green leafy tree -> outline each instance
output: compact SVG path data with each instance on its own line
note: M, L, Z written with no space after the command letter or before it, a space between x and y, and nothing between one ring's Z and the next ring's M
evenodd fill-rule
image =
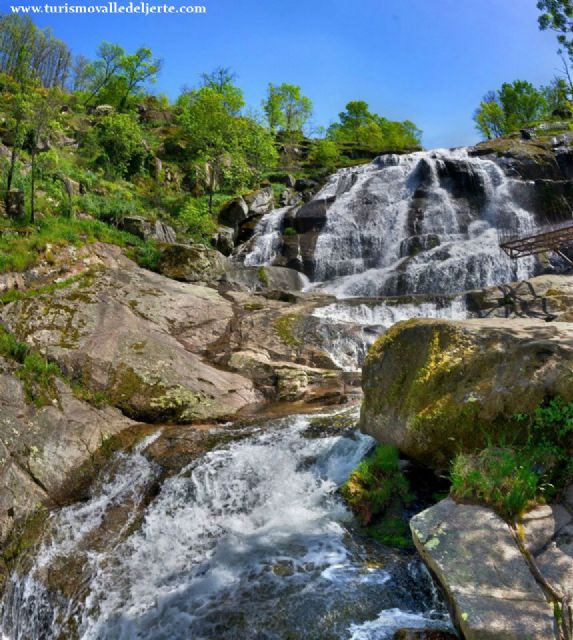
M95 99L110 83L120 69L122 60L125 54L123 48L118 45L107 42L102 42L99 46L97 51L98 57L89 67L85 72L87 87L86 96L83 103L87 106L92 103Z
M120 68L122 83L122 90L119 96L118 107L121 110L125 108L130 97L135 94L148 82L155 82L157 76L161 69L161 61L153 58L152 50L144 47L137 50L134 54L122 56L120 63Z
M243 93L241 89L235 84L236 76L229 67L218 67L211 72L201 74L201 86L214 90L224 98L224 105L229 114L238 115L245 105Z
M145 151L143 135L135 116L131 114L112 114L105 117L95 126L87 140L85 147L86 153L92 156L91 161L97 167L103 168L109 176L129 177L141 171L147 152Z
M228 104L228 96L220 92L216 87L204 86L199 89L184 94L178 101L179 115L178 121L183 130L189 159L193 162L195 178L201 183L209 195L210 212L212 208L213 195L223 188L236 189L249 184L266 168L272 167L276 161L276 153L271 135L252 118L234 115L232 106Z
M37 158L41 143L48 141L53 134L59 127L58 118L63 100L62 93L57 89L39 89L32 95L27 123L28 143L30 149L31 163L30 210L30 220L33 224L35 220L35 199L37 168Z
M543 90L536 89L531 83L521 80L517 80L511 83L504 83L499 91L487 93L474 115L476 127L484 137L489 139L510 133L533 123L550 115L546 98Z
M289 133L301 131L312 115L312 103L310 99L302 94L300 86L284 83L278 86L271 83L268 88L267 99L263 101L263 108L271 131L281 130Z
M134 54L126 54L123 48L119 45L107 42L103 42L98 49L98 59L81 69L81 84L85 89L84 105L90 105L96 100L116 106L119 110L123 110L127 107L130 97L137 94L145 84L154 82L161 69L161 61L154 58L151 50L145 47L139 48Z
M331 140L318 140L313 146L309 154L309 161L315 165L330 171L334 170L338 165L340 161L340 151L337 144Z
M339 121L330 126L327 134L329 139L339 143L351 143L367 149L378 151L420 148L422 132L409 120L401 122L392 121L370 111L367 103L363 101L351 101L346 106L345 110L339 114Z
M539 0L536 7L542 12L538 19L539 26L541 30L549 29L556 32L559 45L565 50L570 59L573 59L573 0Z

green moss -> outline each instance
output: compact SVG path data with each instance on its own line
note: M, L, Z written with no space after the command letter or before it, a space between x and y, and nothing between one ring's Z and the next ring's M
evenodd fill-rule
M263 268L262 265L258 270L257 274L258 276L259 281L264 287L268 287L269 286L269 282L268 273L264 266Z
M298 347L302 345L302 340L295 335L296 326L301 317L295 313L281 316L274 321L274 327L275 331L281 340L287 345L293 347Z
M243 305L243 309L248 312L257 311L264 309L264 305L260 303L254 302L252 303L247 303Z
M25 552L34 548L38 545L45 530L49 515L48 509L39 507L36 511L26 518L16 523L2 549L2 557L7 567L10 571L14 568L17 561Z
M396 499L406 502L410 500L409 487L408 482L399 469L399 458L397 449L388 445L379 445L370 456L363 461L353 472L341 489L341 493L350 508L364 526L370 524L374 517L384 512Z

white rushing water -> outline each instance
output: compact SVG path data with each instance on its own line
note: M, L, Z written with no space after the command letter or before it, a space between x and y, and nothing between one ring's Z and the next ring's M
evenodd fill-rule
M246 266L255 266L259 265L264 266L271 264L281 244L281 240L283 223L283 218L290 208L286 207L271 211L263 216L255 229L255 234L257 241L254 246L252 252L247 255L244 262Z
M215 449L164 482L157 497L150 503L141 522L102 550L90 545L89 535L122 500L129 503L157 474L157 466L147 460L140 450L119 460L119 465L87 502L55 512L51 522L55 537L44 544L27 576L14 575L2 605L2 631L6 640L54 640L72 616L82 640L164 640L258 638L385 639L406 622L408 626L448 628L447 616L435 598L430 580L417 561L400 562L387 557L384 567L369 564L366 550L348 532L352 519L335 491L371 447L373 440L356 432L313 439L304 436L310 421L302 416L275 421L244 440ZM89 590L88 598L74 608L68 603L56 603L39 581L61 555L69 559L79 552L85 553Z
M508 177L496 163L489 159L469 156L466 148L383 156L369 164L338 171L316 196L317 200L335 197L327 212L325 225L318 234L313 255L314 271L308 274L315 283L314 287L340 297L366 297L426 293L454 293L531 277L536 264L534 257L512 262L499 248L498 231L510 229L517 233L535 228L534 214L519 205L516 193L528 188L526 184ZM257 230L252 252L247 257L247 264L271 264L281 249L280 227L286 211L282 209L270 215Z
M320 319L319 333L323 336L323 347L337 366L346 371L357 371L361 368L369 348L379 336L396 323L413 318L442 318L458 320L467 319L468 313L464 299L460 297L438 302L401 303L385 301L357 304L350 301L341 301L317 308L313 312L313 316Z

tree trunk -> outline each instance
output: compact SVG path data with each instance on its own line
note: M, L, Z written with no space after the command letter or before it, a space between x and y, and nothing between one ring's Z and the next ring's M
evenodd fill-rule
M30 206L30 222L32 225L35 221L35 183L36 161L36 146L35 143L32 151L31 176L31 183Z

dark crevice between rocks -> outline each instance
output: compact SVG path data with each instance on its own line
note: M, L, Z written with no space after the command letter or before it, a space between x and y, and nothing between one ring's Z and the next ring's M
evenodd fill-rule
M555 640L573 640L573 613L570 602L563 596L556 591L543 576L536 564L535 560L530 552L526 547L521 537L514 527L510 525L509 527L519 550L525 561L533 577L540 587L549 602L553 605L554 615Z

